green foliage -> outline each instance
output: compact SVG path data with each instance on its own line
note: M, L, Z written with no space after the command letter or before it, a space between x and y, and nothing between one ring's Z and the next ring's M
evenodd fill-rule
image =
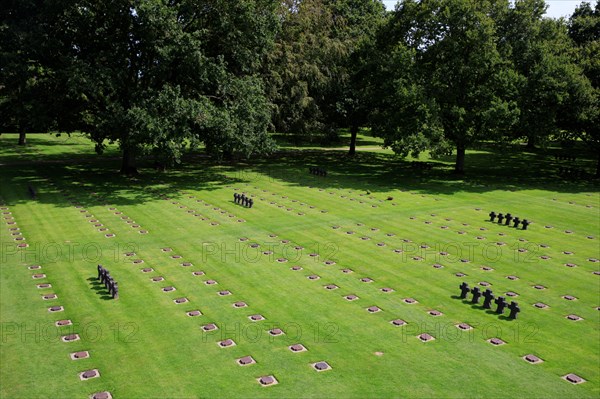
M446 152L450 142L457 148L456 172L463 172L464 151L467 146L481 139L496 139L514 123L518 113L517 105L511 98L514 88L515 76L509 65L502 57L497 45L499 40L495 21L492 17L509 4L502 1L488 1L480 2L461 0L419 2L408 0L400 3L389 25L379 36L379 50L384 63L373 79L373 98L378 102L373 113L374 132L385 138L387 144L400 154L417 153L429 147L435 152ZM394 84L376 85L385 79L390 79Z

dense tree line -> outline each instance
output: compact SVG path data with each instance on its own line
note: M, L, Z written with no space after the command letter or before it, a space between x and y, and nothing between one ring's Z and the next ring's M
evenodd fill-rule
M546 4L540 0L401 0L394 11L386 12L381 0L117 0L106 2L87 0L6 0L0 12L0 131L18 131L23 145L28 131L85 131L101 152L107 142L117 142L123 153L122 173L134 173L136 156L151 155L165 167L179 160L185 149L203 145L209 153L219 157L248 156L268 153L275 148L268 131L291 133L297 142L335 137L340 128L349 128L352 139L349 153L353 154L359 127L368 127L398 154L456 154L455 172L464 172L465 150L480 141L525 140L530 148L553 139L582 140L600 153L599 69L600 5L581 4L569 20L544 18Z

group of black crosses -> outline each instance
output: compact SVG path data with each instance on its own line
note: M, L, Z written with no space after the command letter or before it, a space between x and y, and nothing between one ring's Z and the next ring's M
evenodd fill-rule
M509 212L505 215L501 213L497 214L492 211L489 215L491 222L494 222L496 217L498 218L498 224L503 224L509 227L512 220L514 226L512 227L518 228L520 223L522 226L522 230L527 230L528 225L532 223L526 219L520 220L519 217L513 217Z
M317 167L309 167L309 173L313 174L313 175L325 177L327 176L327 171L321 168Z
M241 193L243 194L234 193L234 203L242 205L251 209L254 203L253 199L245 196L245 194Z
M113 278L108 270L101 265L97 265L98 275L98 279L104 284L106 289L108 289L109 293L113 299L118 299L118 284Z
M475 304L479 303L480 296L484 297L483 309L491 309L491 303L495 297L490 289L486 289L482 294L478 286L470 289L467 283L463 282L459 287L461 291L460 299L466 299L469 292L473 294L471 303ZM503 314L506 306L510 310L509 319L516 319L520 309L517 302L512 301L508 305L503 296L499 296L493 303L497 304L496 314Z

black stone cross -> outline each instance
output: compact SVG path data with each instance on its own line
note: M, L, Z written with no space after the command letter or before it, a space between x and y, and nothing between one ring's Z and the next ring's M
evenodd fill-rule
M495 297L490 289L486 289L483 294L483 296L485 299L483 304L483 308L487 309L491 309L491 303L492 301Z
M507 305L507 304L504 297L503 296L499 296L495 301L495 302L497 305L496 313L501 314L503 314L504 310L504 309Z
M513 218L511 214L509 213L506 214L506 218L505 225L508 226L509 226L511 221Z
M514 226L516 228L518 227L521 221L520 221L519 217L515 217L513 220Z
M512 301L508 307L510 310L509 318L512 319L516 319L517 317L517 315L520 311L520 309L517 302Z
M525 219L521 222L522 224L522 230L527 230L527 226L531 223L526 219Z
M466 299L467 295L470 291L470 289L467 283L465 282L464 282L458 287L461 289L461 293L460 298L462 299Z
M497 215L496 216L495 212L491 211L489 215L491 223L492 222L494 222L494 220Z
M502 224L503 223L504 215L501 213L500 213L497 215L498 219L498 224Z
M471 292L473 295L472 299L472 303L478 303L479 299L481 296L482 295L479 289L479 287L474 287L471 291Z

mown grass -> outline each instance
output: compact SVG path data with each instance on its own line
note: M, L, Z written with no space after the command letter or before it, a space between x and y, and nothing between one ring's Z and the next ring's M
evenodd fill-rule
M552 153L524 153L516 149L484 148L468 153L466 177L451 176L451 159L439 161L431 171L416 170L407 162L381 152L361 152L352 160L339 150L291 149L265 161L231 164L193 163L163 174L147 170L136 180L117 176L118 161L106 156L82 163L76 159L94 157L83 142L64 150L46 140L31 143L24 153L2 134L0 195L30 247L17 251L3 219L0 231L1 256L0 285L2 335L0 357L1 397L83 397L107 389L116 397L465 397L597 397L600 392L599 288L598 264L587 260L599 257L599 194L596 182L560 178ZM522 311L513 321L456 298L462 280L473 286L487 280L496 295L515 291ZM487 222L489 211L510 212L534 222L526 232ZM116 302L94 281L98 262L107 267L119 283L120 297ZM40 264L53 288L38 290L27 265ZM106 239L70 201L76 201L117 237ZM255 195L255 207L250 210L232 203L234 189ZM327 179L308 175L307 166L322 166L330 171ZM77 373L96 367L102 377L80 382ZM255 378L274 374L280 384L261 388ZM90 350L91 358L72 362L67 354L77 350ZM81 341L66 344L58 340L67 331L81 334ZM574 386L560 377L573 372L588 381ZM234 360L251 354L258 363L241 368ZM318 373L309 364L326 360L334 369ZM520 357L532 353L545 361L531 366ZM291 354L287 345L303 343L309 351ZM53 322L64 317L76 323L71 327L54 327ZM217 341L232 337L237 346L219 349ZM199 326L215 322L220 330L204 334ZM415 337L425 331L437 338L424 344ZM266 333L272 327L282 328L287 334L274 338ZM262 255L246 244L257 243L274 255ZM465 321L476 328L462 333L454 325ZM494 348L486 339L500 337L508 344ZM46 307L62 304L66 311L51 315ZM38 187L37 199L28 198L27 184ZM581 158L577 165L592 170L593 161ZM41 294L55 292L58 300L42 301ZM399 317L408 325L396 328L388 322ZM203 316L186 317L186 310L201 309ZM252 322L246 316L261 313L267 320ZM370 315L364 308L378 306L384 311ZM564 316L579 314L584 320L573 323ZM187 305L172 303L179 296L189 298ZM160 291L167 284L178 288L170 294ZM232 308L235 301L246 301L248 308ZM141 225L136 229L125 222L123 215ZM351 303L342 298L349 293L360 297ZM426 313L434 308L444 314L435 318ZM405 297L417 298L419 304L404 304ZM150 282L151 276L164 276L165 282ZM545 302L549 309L535 309L535 302ZM231 290L231 296L217 296L219 290ZM576 302L560 298L566 294L577 296ZM359 281L362 276L373 278L372 284ZM306 277L314 273L321 277L314 282ZM204 285L207 279L217 280L218 285ZM326 284L337 284L337 290L324 289ZM153 267L155 272L141 273L143 267ZM383 293L381 287L392 287L395 292ZM133 264L131 259L144 259L144 264ZM197 269L207 275L192 276ZM513 273L520 280L505 279ZM289 270L297 264L304 270Z

